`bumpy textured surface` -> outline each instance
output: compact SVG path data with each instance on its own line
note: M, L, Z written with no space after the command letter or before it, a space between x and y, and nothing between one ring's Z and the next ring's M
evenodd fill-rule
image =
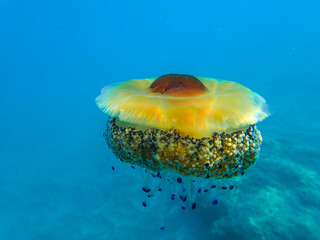
M120 160L131 164L140 166L154 171L159 172L165 169L172 169L185 176L191 175L195 177L222 179L220 178L230 178L244 173L248 168L254 164L259 154L262 139L259 131L255 125L251 125L244 131L238 131L231 134L215 134L208 138L197 138L183 137L177 132L172 130L166 131L158 129L148 129L144 131L137 130L134 128L117 126L115 118L110 118L107 124L107 130L105 134L108 145Z

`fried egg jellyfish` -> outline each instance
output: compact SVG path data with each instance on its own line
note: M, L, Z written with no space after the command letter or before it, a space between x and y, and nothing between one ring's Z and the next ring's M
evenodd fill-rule
M201 192L207 192L218 186L212 182L243 175L258 159L262 138L260 133L255 124L269 115L266 102L260 95L237 83L230 81L226 81L181 74L167 74L155 79L141 79L128 81L103 88L100 95L96 98L96 102L100 109L109 115L105 137L108 145L119 159L123 162L139 166L144 169L147 175L145 186L141 188L150 198L163 189L165 184L171 185L170 196L172 200L177 199L182 200L182 210L188 203L192 209L196 208L196 195ZM154 185L150 183L150 179L157 179L158 183ZM218 204L217 200L213 200L211 204ZM146 200L141 205L146 206ZM227 189L224 185L221 189ZM233 185L227 188L233 189Z

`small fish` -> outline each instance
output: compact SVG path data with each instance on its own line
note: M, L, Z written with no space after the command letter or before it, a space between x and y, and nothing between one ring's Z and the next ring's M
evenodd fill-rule
M142 191L143 191L147 193L151 191L151 189L144 187L142 187Z
M188 196L181 196L180 194L180 198L184 203L186 201L187 197Z
M175 200L175 194L171 194L171 200Z
M218 204L218 200L215 199L212 201L212 205L217 205Z

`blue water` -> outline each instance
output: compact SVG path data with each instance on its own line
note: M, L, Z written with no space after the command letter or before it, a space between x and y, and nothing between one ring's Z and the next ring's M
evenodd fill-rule
M319 96L320 80L320 1L287 1L217 1L213 0L177 1L72 0L36 1L0 0L0 7L0 212L0 240L110 239L298 239L320 239L320 122ZM260 159L237 183L234 191L216 191L220 203L214 207L204 201L194 210L182 210L173 201L156 199L145 209L141 205L143 183L138 172L122 165L108 149L102 135L105 129L106 115L96 107L94 100L104 85L136 78L156 77L168 73L182 73L237 81L263 96L270 106L272 116L258 125L264 139ZM111 170L112 164L117 170Z

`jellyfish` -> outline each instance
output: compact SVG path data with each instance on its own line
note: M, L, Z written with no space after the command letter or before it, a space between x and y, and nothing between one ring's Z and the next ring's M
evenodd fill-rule
M108 146L120 161L142 168L147 175L146 180L142 189L150 198L162 190L166 184L171 185L170 196L172 200L179 199L182 203L182 210L188 203L192 210L196 208L196 195L201 192L207 192L217 187L215 182L243 175L258 160L262 139L261 134L255 124L269 116L268 107L263 97L236 82L194 76L183 74L167 74L156 78L131 80L103 88L100 95L96 99L97 106L109 116L107 122L104 135ZM157 184L150 185L150 178L157 179ZM222 186L222 189L232 189L234 186ZM214 206L218 202L215 198L212 202ZM141 205L146 206L146 200Z

